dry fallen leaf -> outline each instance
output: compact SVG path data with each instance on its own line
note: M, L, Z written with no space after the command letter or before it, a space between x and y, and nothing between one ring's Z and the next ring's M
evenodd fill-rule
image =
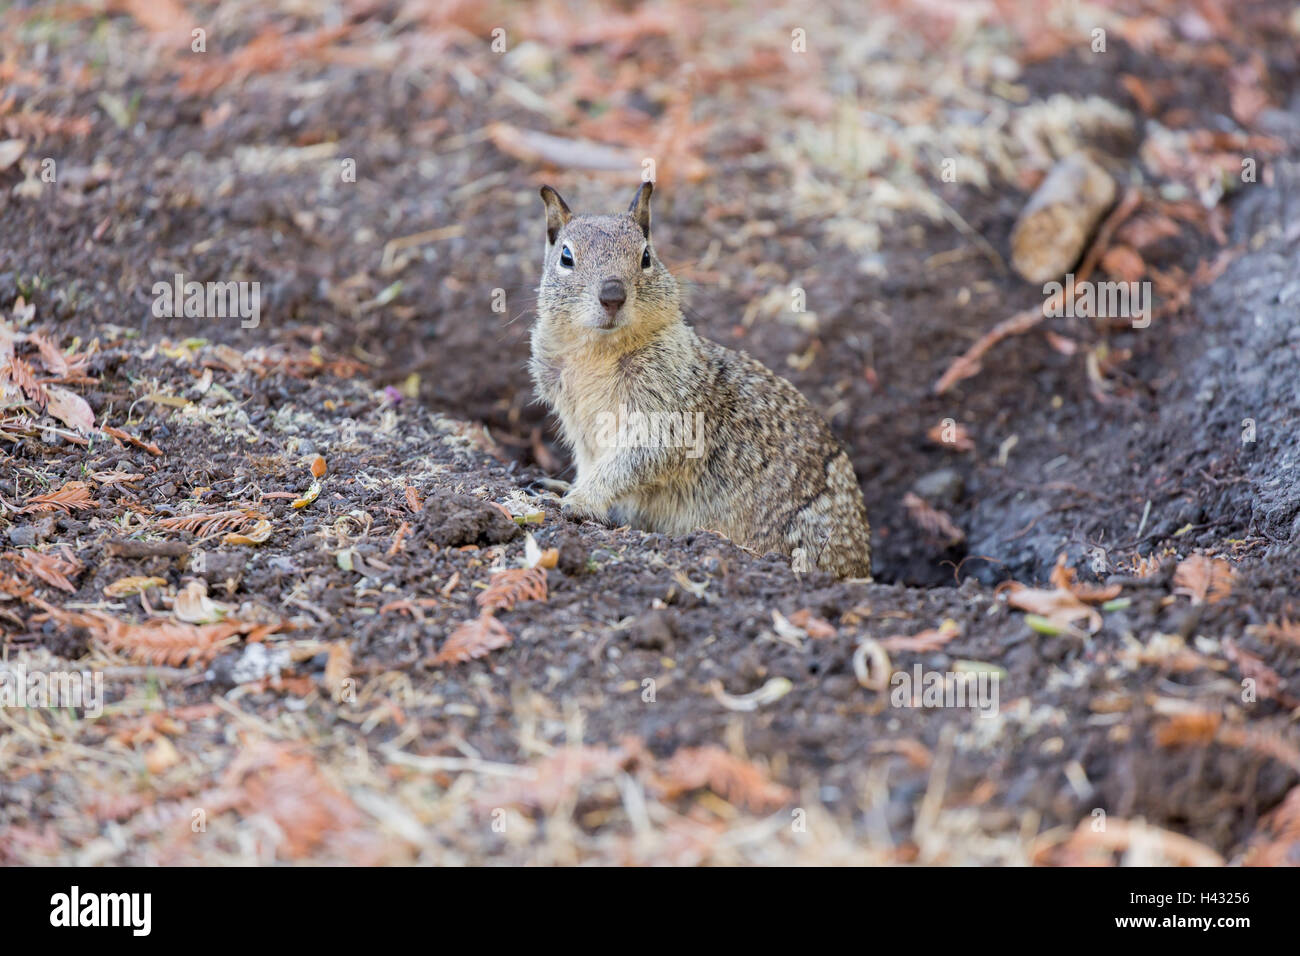
M1162 747L1169 747L1189 745L1207 745L1215 739L1222 721L1222 714L1207 710L1195 710L1174 715L1157 727L1154 734L1156 745Z
M1077 583L1075 570L1068 566L1066 554L1062 553L1058 558L1049 579L1051 584L1056 588L1068 591L1084 603L1095 604L1103 603L1117 598L1123 589L1119 584L1095 586Z
M68 359L51 340L37 332L29 332L28 341L37 346L43 363L48 371L55 377L63 378L69 374L71 367ZM78 364L82 363L85 359L79 359Z
M251 526L258 526L266 520L266 516L257 512L245 509L207 513L201 512L158 520L157 526L160 530L190 532L202 537L229 530L246 530Z
M351 676L352 658L350 646L345 642L335 642L330 644L324 675L324 684L336 701L341 700L348 681Z
M1146 273L1146 265L1141 256L1135 249L1126 245L1116 244L1107 250L1101 259L1101 268L1115 280L1123 282L1139 282Z
M1243 866L1294 866L1300 863L1300 785L1291 789L1281 803L1262 819L1243 861Z
M172 666L182 666L209 661L229 642L247 627L240 622L227 620L216 623L197 625L165 620L158 620L134 624L105 617L90 628L93 634L114 650L122 651L141 663Z
M1008 596L1007 601L1010 606L1045 619L1056 628L1067 631L1073 631L1077 622L1086 622L1089 633L1096 633L1102 626L1102 616L1093 608L1083 602L1071 591L1060 588L1051 590L1031 588L1017 582L1007 582L1003 587Z
M232 609L228 606L212 600L208 597L206 583L201 580L192 580L177 593L172 609L176 618L186 623L195 624L207 624L222 620Z
M904 495L902 503L910 518L924 531L941 542L947 547L955 546L965 540L965 533L953 521L947 513L930 505L914 493L909 492Z
M481 810L488 811L507 806L550 813L563 804L571 804L584 784L605 780L629 769L640 754L639 743L630 738L623 746L612 748L604 746L568 746L562 747L536 761L531 768L532 773L506 780L494 787L482 788L474 802Z
M31 497L22 509L23 513L59 510L69 514L74 511L98 506L98 502L91 499L89 485L80 481L70 481L55 491Z
M273 531L273 526L269 520L261 519L250 529L246 533L236 532L227 533L222 539L224 543L235 545L255 545L264 543L270 538Z
M813 614L810 609L805 608L794 612L788 618L789 623L803 630L812 639L823 639L835 637L837 633L836 628L827 621Z
M478 617L462 623L449 636L437 654L432 659L432 664L459 663L483 656L494 650L508 646L514 638L503 625L491 613L486 611Z
M303 859L330 842L356 850L366 846L361 832L366 819L347 794L339 789L318 767L314 756L292 745L254 740L224 774L220 792L238 795L232 801L243 816L267 819L272 835L262 839L275 839L279 857L290 860Z
M502 571L492 576L489 587L477 596L476 602L479 607L487 611L499 609L509 610L515 607L520 601L529 600L547 601L547 584L546 571L541 568L515 568Z
M1203 554L1192 554L1176 567L1174 578L1174 593L1191 596L1193 603L1216 603L1227 597L1231 592L1236 572L1228 562L1221 558L1212 558Z
M1138 215L1125 224L1117 233L1116 238L1117 242L1141 250L1162 240L1180 235L1182 228L1171 218L1155 209Z
M31 549L0 554L0 558L11 562L28 578L35 576L53 586L72 594L77 590L69 578L80 573L84 567L70 550L65 547L56 551L42 552Z
M1271 643L1289 645L1300 648L1300 622L1295 622L1283 617L1280 621L1272 622L1261 625L1252 625L1247 627L1246 633L1251 636L1260 638Z
M127 576L116 580L102 589L107 597L124 597L141 593L151 588L165 588L168 582L163 577L137 576Z
M1253 681L1256 694L1260 698L1266 700L1278 700L1288 707L1297 706L1297 701L1282 690L1287 682L1278 672L1267 664L1264 659L1243 649L1232 638L1225 638L1222 643L1225 658L1236 666L1243 678Z
M887 651L894 653L902 651L927 652L939 649L962 633L960 625L951 618L944 620L939 628L924 630L912 636L899 635L883 639L878 643Z
M160 774L180 762L180 756L175 747L167 737L159 736L155 740L145 759L145 764L148 771L155 775Z
M22 358L11 357L5 370L11 379L20 387L24 394L41 409L45 409L49 405L50 397L48 389L37 380L35 371L31 365Z
M959 452L966 452L975 450L975 445L966 427L949 419L944 419L927 430L926 435L930 441Z
M87 402L78 395L68 390L55 385L47 386L49 400L46 409L48 413L84 435L94 430L94 414Z
M147 442L122 430L112 426L101 426L101 431L119 441L125 442L146 451L155 457L159 457L163 454L161 449L155 443Z
M1186 836L1138 821L1131 821L1109 815L1104 829L1096 829L1092 817L1083 818L1071 835L1058 846L1042 845L1031 853L1032 862L1039 865L1049 862L1070 866L1097 865L1114 865L1114 853L1122 854L1124 861L1134 865L1154 866L1158 865L1201 866L1221 867L1226 863L1215 850Z
M792 793L788 788L771 780L765 771L752 763L734 756L719 746L678 749L664 765L655 782L663 797L671 799L688 792L706 787L733 804L745 805L758 813L778 809L791 799Z
M295 509L301 509L306 507L316 500L321 493L322 487L320 481L313 481L307 492L304 493L302 497L296 499L290 505Z
M18 161L25 151L26 145L25 141L14 139L0 141L0 171L4 171Z
M116 471L100 471L90 474L92 480L101 485L124 484L132 484L144 478L143 473L132 473Z

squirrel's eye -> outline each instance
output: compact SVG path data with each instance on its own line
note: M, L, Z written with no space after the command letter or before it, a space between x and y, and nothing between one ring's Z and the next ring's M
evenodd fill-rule
M574 266L574 260L571 251L567 245L563 245L561 250L559 262L562 267L572 269Z
M647 270L651 268L651 257L648 245L644 249L640 267L644 270Z

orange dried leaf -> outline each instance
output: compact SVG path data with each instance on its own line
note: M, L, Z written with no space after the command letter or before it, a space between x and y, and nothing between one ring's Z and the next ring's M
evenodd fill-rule
M1189 596L1194 603L1216 603L1226 598L1231 592L1236 572L1229 562L1221 558L1212 558L1203 554L1192 554L1177 566L1173 580L1175 593Z
M1068 566L1066 556L1063 552L1058 558L1049 579L1054 588L1068 591L1084 603L1097 604L1112 600L1121 594L1122 587L1118 584L1103 586L1091 586L1078 583L1074 569Z
M33 332L28 334L28 340L37 346L40 353L42 363L53 376L60 378L67 376L71 368L68 360L52 341L39 333Z
M1206 710L1197 710L1173 716L1160 725L1155 732L1155 743L1161 747L1168 747L1190 745L1207 745L1214 741L1222 721L1221 714Z
M1243 860L1244 866L1294 866L1300 862L1300 786L1293 787L1281 803L1261 820L1261 824Z
M1080 621L1086 622L1089 633L1096 633L1102 626L1101 615L1093 608L1084 603L1070 590L1058 588L1052 590L1031 588L1017 582L1009 582L1000 588L1008 594L1007 603L1012 607L1044 618L1059 628L1070 630Z
M151 588L159 587L166 587L168 582L163 577L147 576L128 576L116 580L102 589L105 596L117 598L141 593Z
M242 622L228 620L215 623L197 625L165 620L156 620L138 624L129 623L102 615L97 623L92 621L90 629L95 636L112 649L122 652L142 663L163 666L184 666L210 661L236 635L247 628Z
M1287 644L1300 648L1300 622L1293 622L1286 618L1282 620L1261 625L1253 625L1247 628L1247 633L1273 643Z
M662 794L670 799L687 792L706 787L733 804L743 804L758 812L779 808L791 798L791 790L772 781L764 771L754 764L734 756L719 746L679 749L664 766L658 781Z
M1107 250L1101 260L1101 267L1109 275L1118 281L1127 282L1139 282L1146 273L1146 265L1139 253L1128 245L1116 244Z
M939 649L962 633L961 627L953 619L947 619L936 629L928 629L911 636L899 635L883 639L879 642L881 647L892 653L902 651L927 652Z
M313 756L290 745L256 740L224 774L221 791L238 796L231 803L245 816L270 817L276 830L278 856L293 861L309 856L325 845L343 841L364 827L364 817L348 795L336 787L320 770Z
M336 700L340 700L347 686L346 682L350 679L352 671L352 658L350 646L342 641L330 644L324 675L324 684Z
M931 427L926 433L927 438L934 443L959 452L966 452L975 450L975 445L966 428L950 419L945 419Z
M9 364L9 373L13 381L19 386L29 399L42 409L46 408L50 399L48 391L36 379L34 370L23 358L13 357Z
M1154 857L1154 862L1164 865L1207 866L1222 867L1226 861L1211 848L1188 837L1138 821L1131 821L1112 816L1107 819L1105 828L1098 829L1091 818L1082 819L1071 836L1055 849L1055 862L1065 865L1114 865L1114 854L1138 856L1145 860ZM1047 862L1048 849L1044 847L1033 854L1035 863Z
M70 514L74 511L98 506L98 502L92 499L89 487L84 481L70 481L55 491L29 498L27 505L22 509L22 513L37 512L45 512L57 510Z
M248 509L206 513L199 513L163 519L158 522L159 530L190 532L203 537L225 531L244 531L257 526L259 522L266 521L266 516Z
M508 610L513 609L520 601L527 600L546 601L548 597L546 571L540 567L507 569L494 575L488 588L478 595L476 602L479 607L488 611L499 609Z
M28 580L34 576L57 588L73 594L76 590L70 579L82 570L83 566L67 548L54 552L41 552L34 550L26 550L1 554L0 559L11 561Z
M788 618L789 623L803 630L810 638L817 639L834 638L837 633L836 628L827 621L817 616L809 609L805 608L794 612Z
M100 429L105 433L118 440L142 449L158 458L164 453L156 444L145 441L115 427L105 425Z
M1287 681L1260 657L1245 650L1230 638L1225 638L1222 643L1225 658L1236 666L1243 678L1253 681L1258 697L1267 700L1277 699L1293 707L1290 696L1281 691Z
M508 646L514 639L504 625L489 613L485 612L476 618L462 623L455 629L432 660L433 664L459 663L483 656L494 650Z

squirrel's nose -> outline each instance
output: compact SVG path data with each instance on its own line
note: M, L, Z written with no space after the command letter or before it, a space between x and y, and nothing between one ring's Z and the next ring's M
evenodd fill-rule
M626 289L622 281L610 277L604 281L600 289L599 300L612 319L619 309L626 302Z

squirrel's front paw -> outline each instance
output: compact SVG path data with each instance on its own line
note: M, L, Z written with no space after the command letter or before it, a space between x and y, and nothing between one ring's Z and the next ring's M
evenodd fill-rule
M561 498L561 510L563 515L579 520L603 520L606 511L589 495L578 489L574 488Z

